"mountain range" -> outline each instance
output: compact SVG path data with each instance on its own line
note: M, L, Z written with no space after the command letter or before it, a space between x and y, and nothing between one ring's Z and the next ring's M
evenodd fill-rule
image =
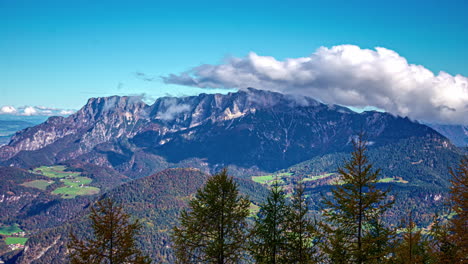
M134 178L149 175L163 167L189 162L194 159L199 163L214 168L233 165L242 168L253 168L269 172L279 170L319 155L349 150L351 139L362 130L375 147L393 143L397 140L413 137L427 137L447 141L443 136L426 126L406 119L379 112L366 112L359 114L339 106L322 104L310 98L297 98L275 93L251 89L225 95L213 94L176 98L172 97L159 98L153 105L147 105L136 97L121 97L93 98L78 112L68 117L52 117L42 124L24 130L14 135L8 145L0 148L0 160L4 165L27 168L42 165L49 165L73 159L113 168ZM152 162L148 172L142 174L143 166L148 167L148 160Z
M51 117L43 123L17 132L7 145L0 147L0 203L5 210L0 218L0 226L17 224L29 237L26 247L6 254L4 258L19 263L61 263L65 254L65 240L70 224L85 226L83 218L90 203L99 197L109 195L117 197L134 216L145 221L145 232L140 241L144 248L150 250L153 258L171 263L173 259L167 235L179 210L184 207L191 194L202 185L208 174L227 166L231 175L235 176L243 192L251 197L253 209L259 204L267 190L271 176L280 179L287 191L300 179L306 179L306 189L312 210L318 212L321 198L336 184L336 168L347 159L356 135L363 131L368 142L370 160L381 170L381 187L391 187L396 200L391 216L393 225L409 210L419 210L415 217L420 224L428 224L434 211L443 211L450 178L448 168L455 165L467 151L453 145L446 137L432 128L409 119L375 111L356 113L344 107L324 104L311 98L294 96L250 88L227 94L201 94L197 96L159 98L150 106L137 97L118 97L92 98L77 112L67 117ZM74 190L73 180L90 193L61 194L64 187ZM193 184L187 190L187 176ZM68 212L59 217L61 211Z

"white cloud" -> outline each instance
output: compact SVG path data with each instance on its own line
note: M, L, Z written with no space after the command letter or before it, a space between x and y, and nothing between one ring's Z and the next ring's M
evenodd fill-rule
M30 106L26 107L23 111L23 115L27 116L38 115L38 111L33 107Z
M14 108L16 107L10 106L3 106L1 107L0 108L0 114L4 114L24 116L66 116L72 114L77 111L74 110L68 109L61 109L53 108L42 106L25 106Z
M60 110L59 115L70 115L76 112L75 110Z
M241 89L249 87L299 95L311 96L324 102L362 108L370 106L385 110L391 113L427 122L462 124L468 124L468 78L460 75L453 76L443 71L436 75L421 65L409 64L406 59L394 51L385 48L365 49L352 45L341 45L330 48L322 47L308 57L291 58L280 61L272 57L258 55L252 52L246 58L232 58L220 65L201 65L179 75L172 74L163 78L164 82L206 88L237 88Z
M175 98L167 98L167 99L163 101L163 105L161 107L161 111L159 111L157 116L156 118L167 121L174 120L177 116L177 115L181 114L190 110L190 106L187 104L182 104L184 103L179 104Z
M0 114L13 114L17 113L17 109L15 107L11 106L2 106L0 109Z

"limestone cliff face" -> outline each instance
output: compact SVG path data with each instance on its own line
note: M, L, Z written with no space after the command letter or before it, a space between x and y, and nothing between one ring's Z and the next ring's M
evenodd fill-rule
M107 141L113 138L134 135L134 126L141 118L141 114L147 106L142 102L130 97L122 97L115 96L104 98L91 98L83 108L76 113L66 118L62 117L51 117L45 122L37 126L26 129L15 134L8 145L0 148L0 159L5 160L12 157L21 151L33 151L41 149L69 135L78 135L80 138L80 147L75 154L80 154L91 149L96 145Z
M90 99L85 106L76 113L66 118L60 117L51 117L43 124L18 132L13 138L9 145L0 148L0 159L7 165L26 167L35 165L36 160L45 159L49 164L72 159L77 159L103 166L118 168L122 171L130 170L134 167L144 167L148 155L154 155L169 162L178 163L191 158L198 158L219 166L234 165L246 168L256 166L266 170L274 170L286 167L318 155L334 152L348 150L352 139L362 128L374 145L384 145L400 139L411 137L424 137L447 140L430 128L407 119L377 112L355 113L344 107L322 104L310 98L298 98L272 92L256 90L252 88L234 93L222 94L201 94L197 96L160 98L151 105L146 104L136 97L121 97L117 96ZM139 165L135 164L139 159L143 163Z
M45 123L26 129L15 134L8 145L0 148L0 160L9 159L21 151L33 151L41 149L68 135L78 134L80 138L80 147L73 156L77 156L90 150L97 145L115 139L123 137L131 138L142 131L151 130L163 135L198 126L209 121L214 122L238 118L255 111L256 107L265 106L250 99L253 94L244 92L225 95L217 94L213 95L203 94L199 96L178 98L168 97L158 99L153 105L148 106L137 97L122 97L116 96L101 98L91 98L84 107L74 114L66 118L62 117L51 117Z

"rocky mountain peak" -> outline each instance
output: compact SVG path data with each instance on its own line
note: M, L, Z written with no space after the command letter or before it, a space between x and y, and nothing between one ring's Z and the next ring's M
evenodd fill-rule
M237 164L251 166L257 162L266 162L262 166L268 169L283 167L302 160L305 156L310 157L334 150L344 151L349 144L349 138L363 128L377 144L386 144L396 138L404 138L436 133L427 127L403 118L395 117L385 113L369 112L358 114L340 106L323 104L311 98L287 95L274 92L249 88L237 92L222 94L202 94L195 96L158 98L153 104L147 105L139 97L117 96L90 99L85 106L76 113L66 118L60 117L52 117L44 123L17 133L9 145L0 148L0 160L8 160L23 151L34 151L48 148L46 157L53 157L58 161L74 159L92 151L105 152L116 151L120 158L114 159L114 163L126 160L132 154L124 154L131 149L140 149L154 153L176 162L193 157L206 158L216 163L226 163L234 157ZM225 144L223 149L230 148L232 153L224 157L219 155L216 150ZM125 150L120 150L120 141L127 141L134 145L124 146ZM105 160L101 157L95 164L106 164ZM108 144L106 148L95 149L99 144ZM238 158L240 153L251 153ZM86 160L94 158L91 154Z
M72 119L81 119L82 121L93 122L99 120L100 118L112 115L124 116L128 118L137 118L143 114L139 112L144 112L144 109L148 107L141 99L141 97L133 96L112 96L108 97L104 97L94 98L89 99L86 105L79 110L76 114L72 115Z

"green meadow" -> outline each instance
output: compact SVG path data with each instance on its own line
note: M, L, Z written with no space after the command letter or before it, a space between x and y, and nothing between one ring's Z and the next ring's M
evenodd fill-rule
M21 184L22 186L35 188L42 190L46 190L48 186L54 183L54 181L40 180L35 180L27 182Z
M293 174L291 173L281 173L277 174L273 174L260 176L253 176L251 177L253 181L262 184L266 184L271 185L276 180L278 180L279 184L284 183L281 179L283 177L291 176Z
M100 189L96 187L86 186L84 185L91 183L92 179L85 177L75 177L77 178L64 179L60 180L67 186L55 189L52 193L54 194L58 194L62 195L62 198L69 199L70 199L74 198L79 195L93 195L99 193Z
M24 231L20 228L19 228L18 224L13 224L15 225L4 226L0 226L0 234L3 235L9 236L14 234L17 233L22 232Z
M304 177L303 181L313 181L329 177L330 176L334 175L334 173L325 173L325 174L310 176Z
M25 245L26 241L28 240L28 238L20 237L8 237L5 239L5 243L8 245L14 244L18 244Z
M378 182L385 183L405 183L405 184L409 182L405 180L404 180L401 178L394 178L386 177L388 178L383 178L378 180Z
M32 171L36 173L52 178L56 178L75 177L79 176L82 174L79 172L64 171L68 168L67 167L62 165L59 165L55 166L42 166L37 168Z
M96 187L86 186L91 183L92 179L87 177L83 177L80 172L66 171L68 167L61 165L56 166L42 166L37 168L32 171L35 173L40 174L53 179L60 179L58 180L66 186L57 188L51 192L52 194L61 195L62 198L67 199L71 199L77 196L88 195L93 195L99 193L100 189ZM30 187L38 188L44 190L46 189L48 185L52 184L56 181L34 180L36 181L27 182L22 184L23 186Z

